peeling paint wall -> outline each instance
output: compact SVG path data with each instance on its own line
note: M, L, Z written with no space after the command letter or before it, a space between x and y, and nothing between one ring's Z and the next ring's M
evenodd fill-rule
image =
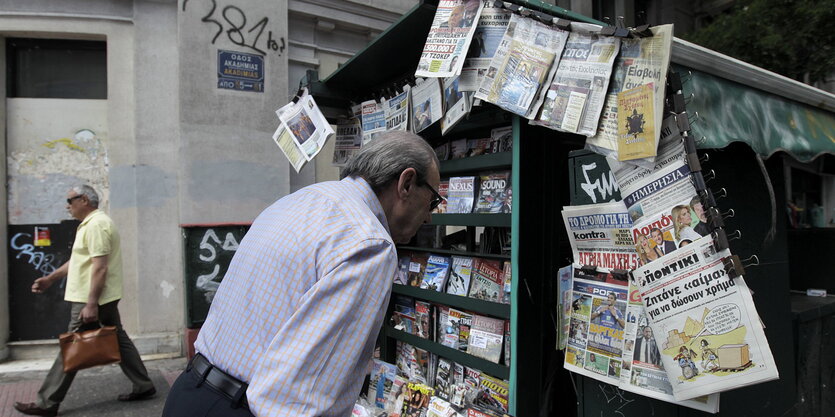
M107 110L107 100L32 99L22 98L7 99L7 170L8 192L8 224L57 223L70 217L66 210L65 195L69 188L75 184L86 183L94 187L100 195L100 207L108 212L109 200L108 169L109 163L105 144L107 132L106 124Z

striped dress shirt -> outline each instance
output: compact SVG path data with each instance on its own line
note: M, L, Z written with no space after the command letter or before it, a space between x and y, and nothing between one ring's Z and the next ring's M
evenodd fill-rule
M392 283L397 267L396 251L382 206L367 182L360 178L314 184L279 200L259 215L242 241L219 288L195 345L196 349L217 367L250 384L246 394L252 412L259 416L348 416L358 396L388 303Z

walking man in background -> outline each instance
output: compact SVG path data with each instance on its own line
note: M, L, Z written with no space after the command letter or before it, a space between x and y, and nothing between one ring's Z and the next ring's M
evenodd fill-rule
M122 296L122 267L119 235L112 220L103 212L98 210L99 196L91 186L83 185L73 187L67 194L67 209L72 217L80 221L73 246L70 260L50 274L34 281L31 291L39 295L63 277L67 277L65 300L71 302L71 314L68 331L73 331L83 324L99 322L104 326L116 326L121 358L120 368L133 384L133 392L118 396L119 401L130 401L150 398L156 391L136 348L122 327L117 306ZM77 372L64 373L62 356L60 352L39 391L36 403L15 403L14 408L25 415L55 416Z
M438 160L428 143L413 133L399 131L382 134L360 150L345 167L342 180L314 184L278 200L257 217L236 252L218 290L194 348L199 352L172 386L162 416L335 416L350 415L363 381L384 316L398 265L395 243L407 243L422 224L430 222L432 210L443 200L436 190L440 181Z

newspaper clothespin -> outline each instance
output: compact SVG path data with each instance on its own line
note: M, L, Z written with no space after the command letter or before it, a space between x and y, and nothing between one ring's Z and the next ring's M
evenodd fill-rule
M669 96L667 100L672 112L677 114L682 113L686 110L685 107L685 98L680 90L674 93L670 96Z
M629 37L630 35L630 30L625 27L624 18L623 16L617 16L614 36L622 38Z
M582 265L580 269L583 274L588 275L595 275L597 272L597 266L595 265Z
M685 157L686 158L686 162L691 172L699 172L702 170L699 158L696 152L687 153Z
M631 32L634 37L644 38L648 37L652 37L654 35L650 29L650 24L643 24L632 29Z
M683 137L685 150L686 153L689 154L693 153L694 154L697 152L696 143L693 139L688 133L687 131L682 131L681 136Z
M676 115L676 120L678 127L681 132L686 132L691 130L689 118L686 112L681 113Z
M630 270L620 269L612 269L610 273L614 279L621 281L625 281L627 282L631 281L632 276Z
M725 227L724 220L725 216L715 207L711 207L706 209L707 226L712 230ZM735 213L731 210L729 210L730 215L726 217L733 217Z
M545 13L533 10L530 10L530 14L537 20L547 25L552 25L554 17Z
M569 31L570 31L571 27L571 21L569 20L556 17L553 17L552 22L553 25L562 30Z
M707 187L703 176L702 176L700 171L695 171L691 168L691 182L698 193L699 192L704 191Z
M295 104L297 104L300 99L305 95L306 91L305 87L300 87L291 101Z
M727 196L727 192L725 188L722 188L714 194L710 188L706 188L698 192L700 198L704 207L717 207L716 198L722 198Z
M680 74L677 72L670 72L667 77L667 84L669 91L677 92L682 90L682 80Z
M745 272L742 262L737 255L733 255L728 257L722 258L723 266L729 278L734 278L743 276Z
M713 247L716 252L719 252L729 248L729 243L726 232L722 228L713 230L711 233L711 235L714 241Z
M615 34L616 30L615 26L610 24L610 18L608 17L603 17L603 21L607 23L607 25L606 26L602 26L599 32L600 35L607 36L612 36Z

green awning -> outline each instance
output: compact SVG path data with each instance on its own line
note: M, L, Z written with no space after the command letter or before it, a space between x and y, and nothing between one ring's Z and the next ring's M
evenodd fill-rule
M747 143L759 154L765 157L779 151L785 151L800 161L807 162L822 154L828 153L835 155L835 114L815 107L794 101L683 66L673 65L676 70L683 73L691 72L690 81L684 84L684 95L695 94L686 106L692 121L694 112L698 112L699 118L693 122L692 131L697 140L704 137L698 144L700 148L721 148L738 141Z

